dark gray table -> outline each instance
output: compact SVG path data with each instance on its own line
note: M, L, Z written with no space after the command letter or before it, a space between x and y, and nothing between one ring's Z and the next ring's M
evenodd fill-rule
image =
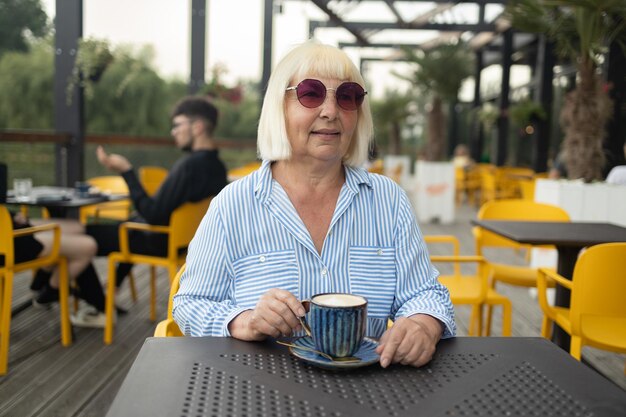
M432 362L421 369L396 364L384 370L377 364L349 371L328 371L309 366L292 357L285 348L270 341L253 343L226 338L147 338L108 412L107 417L126 416L247 416L251 417L350 416L514 416L626 416L626 392L576 360L543 338L459 338L442 341Z
M11 192L7 195L6 204L16 204L29 206L46 207L51 213L52 217L73 217L67 215L68 210L77 209L81 207L105 202L125 200L129 197L125 195L113 194L103 194L91 195L84 197L78 197L73 188L50 186L43 186L39 187L33 187L29 200L16 200Z
M571 280L578 254L582 248L598 244L614 242L626 242L626 228L610 223L576 222L511 221L489 220L472 220L471 223L492 232L522 244L541 245L554 245L558 253L558 260L557 273ZM570 290L557 285L556 289L555 306L570 307ZM555 326L553 341L569 352L570 336L557 326Z

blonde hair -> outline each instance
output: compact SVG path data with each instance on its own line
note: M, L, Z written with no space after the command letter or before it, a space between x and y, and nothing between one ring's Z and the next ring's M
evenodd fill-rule
M258 154L261 159L275 161L289 159L291 155L291 148L287 134L286 127L284 105L286 90L292 80L314 75L324 78L331 78L356 82L364 87L364 81L356 66L343 51L333 46L323 44L313 39L297 46L284 56L271 74L264 99L259 123L257 143ZM367 95L358 110L357 125L347 152L344 158L344 163L349 166L357 167L362 165L367 159L373 136L373 123Z

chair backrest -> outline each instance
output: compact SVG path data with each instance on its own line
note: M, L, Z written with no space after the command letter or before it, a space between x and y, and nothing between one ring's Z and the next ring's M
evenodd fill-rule
M121 176L117 175L113 175L111 176L104 176L94 177L87 180L87 181L91 186L99 188L101 192L116 194L128 194L129 192L128 187L125 181Z
M487 202L480 209L476 217L481 220L514 220L523 221L561 221L566 222L570 220L568 213L563 209L557 206L520 199L507 199ZM473 231L476 243L476 251L478 255L482 255L482 248L487 247L498 247L519 248L525 246L485 230L479 227L474 227Z
M449 235L424 235L424 239L425 243L430 244L446 244L451 245L452 249L452 255L456 257L460 256L460 244L459 240L455 236ZM460 265L457 261L453 263L454 270L454 274L458 276L461 274Z
M11 215L7 208L3 205L0 205L0 257L2 261L0 264L0 268L8 264L12 265L14 261L13 227Z
M195 234L196 230L207 211L213 197L209 197L198 202L192 202L186 203L174 210L170 219L170 229L168 249L168 257L171 259L177 259L179 250L187 247Z
M143 166L139 168L139 179L144 189L149 196L154 195L164 181L168 174L168 170L162 167L156 166Z
M617 317L626 318L626 242L595 245L585 250L577 260L573 274L570 310L570 318L572 326L572 332L579 335L584 335L585 317L594 316ZM606 326L612 325L608 319Z
M86 224L88 217L101 217L119 220L128 220L131 205L129 200L121 200L80 207L79 213L80 222ZM117 174L112 176L106 176L94 177L87 180L90 185L98 188L101 192L115 194L129 194L129 189L124 179Z
M186 263L181 266L181 267L175 276L170 285L170 290L168 302L167 318L173 320L172 309L173 311L173 297L177 292L180 286L180 279L186 268Z

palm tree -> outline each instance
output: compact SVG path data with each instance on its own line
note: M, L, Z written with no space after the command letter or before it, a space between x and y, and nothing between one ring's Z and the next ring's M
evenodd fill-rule
M387 91L383 99L381 100L372 101L372 112L375 122L375 126L380 127L382 131L376 134L377 138L387 138L388 153L391 155L399 155L401 152L401 133L404 126L409 115L409 105L412 100L412 96L395 91Z
M577 64L578 82L576 88L567 95L560 115L560 121L565 135L563 143L564 156L569 179L583 178L587 181L602 179L602 172L605 162L602 144L606 134L606 125L612 113L611 101L597 72L598 65L609 44L614 41L622 43L626 38L626 2L622 0L519 0L509 3L506 12L514 27L529 32L543 33L556 44L556 48L561 56L568 57Z
M405 49L405 53L408 60L416 66L411 76L396 75L411 82L417 89L429 95L431 99L431 104L428 112L427 133L427 142L425 156L427 160L434 161L442 160L445 156L444 154L446 133L446 116L443 110L444 101L454 103L457 99L458 92L463 81L471 75L473 66L473 57L464 43L460 42L453 44L441 44L427 51Z

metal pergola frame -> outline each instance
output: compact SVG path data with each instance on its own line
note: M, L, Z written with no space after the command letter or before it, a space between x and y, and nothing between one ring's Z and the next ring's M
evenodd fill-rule
M345 48L392 48L398 51L404 46L427 48L437 44L431 41L426 45L413 43L399 44L371 41L372 36L384 30L434 30L451 37L470 32L472 36L469 43L476 55L474 108L481 105L480 88L480 74L483 68L496 63L502 66L503 74L498 106L502 112L497 124L498 134L495 162L499 165L505 164L507 151L509 91L509 79L513 53L526 47L532 58L527 58L525 64L533 66L532 97L543 105L548 114L547 120L538 123L533 148L533 167L537 172L546 171L550 141L550 121L555 58L552 44L542 36L533 37L529 42L529 35L515 32L504 21L487 22L484 18L486 5L505 5L508 0L334 0L309 0L329 17L326 21L310 20L309 33L328 28L343 28L355 38L352 42L341 42L339 46ZM55 131L71 134L70 146L56 145L56 176L58 185L67 185L83 179L84 141L84 102L81 89L75 89L71 105L66 105L66 84L74 64L78 41L82 35L82 0L56 0L55 72L54 87ZM620 113L626 90L626 81L623 76L626 71L626 59L616 45L611 45L606 73L609 81L613 84L615 115L609 127L609 136L605 148L621 156L625 127ZM189 86L190 94L199 91L204 83L206 57L205 52L207 0L191 0L191 66ZM337 4L355 2L384 3L393 15L396 22L348 21L332 8ZM271 71L274 0L264 0L263 61L260 88L263 96ZM479 7L478 23L438 23L434 18L459 4L473 4ZM429 11L409 21L403 17L399 7L400 3L431 3L435 6ZM476 128L470 146L474 157L478 160L483 141L482 129ZM389 60L402 59L397 51Z

